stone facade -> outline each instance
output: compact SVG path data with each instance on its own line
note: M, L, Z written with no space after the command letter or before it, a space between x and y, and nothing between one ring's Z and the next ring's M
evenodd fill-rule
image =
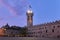
M30 8L27 12L28 16L27 14L27 20L28 18L27 23L28 33L27 31L28 35L26 36L33 37L60 37L60 20L58 21L48 23L36 25L33 25L33 11L31 10L30 12ZM31 21L31 22L30 23L30 21ZM31 25L30 26L30 24L31 24ZM28 25L29 25L29 26L28 27Z
M11 29L7 28L9 29L1 28L0 29L0 37L14 37L12 36L16 37L14 36L19 36L20 32L20 31L15 29Z
M0 28L0 36L4 35L5 29Z
M33 25L33 13L31 9L30 9L26 12L27 16L27 26L26 26L28 30L27 31L27 36L30 37L58 37L59 39L60 35L60 20L58 21L48 23L36 25ZM20 28L16 29L18 27L14 28L16 27L13 28L9 27L8 23L5 27L0 28L0 35L4 35L7 36L5 35L10 36L19 36L20 32L20 30L17 30Z
M31 37L60 37L60 21L56 21L56 22L47 23L45 24L35 25L31 27L28 27L28 36Z

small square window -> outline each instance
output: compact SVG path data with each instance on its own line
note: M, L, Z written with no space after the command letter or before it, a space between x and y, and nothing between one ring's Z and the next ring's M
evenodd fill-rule
M57 38L60 38L60 35L57 35Z
M52 32L54 32L54 29L52 29Z
M56 26L59 28L60 26Z
M46 34L47 32L49 30L46 30Z
M55 26L52 27L55 28Z

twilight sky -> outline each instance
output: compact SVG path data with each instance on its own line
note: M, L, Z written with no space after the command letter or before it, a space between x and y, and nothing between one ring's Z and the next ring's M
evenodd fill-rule
M59 20L60 20L60 0L0 0L0 26L2 26L8 23L9 25L13 25L20 26L22 27L26 25L27 21L26 20L26 12L28 8L28 5L31 4L32 8L32 9L34 13L33 21L34 25L45 23L54 21Z

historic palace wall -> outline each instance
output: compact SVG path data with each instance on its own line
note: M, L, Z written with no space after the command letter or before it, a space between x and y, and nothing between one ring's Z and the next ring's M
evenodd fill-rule
M60 38L45 38L33 37L0 37L0 40L60 40Z
M54 38L53 37L55 38L58 37L60 38L60 21L55 21L57 22L53 22L45 24L35 25L32 27L28 27L28 36L31 37L47 37L52 38L50 37Z

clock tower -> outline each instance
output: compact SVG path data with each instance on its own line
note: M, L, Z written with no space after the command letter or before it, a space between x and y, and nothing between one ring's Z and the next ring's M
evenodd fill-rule
M31 6L29 6L29 8L26 13L27 17L27 26L30 27L28 26L33 26L33 11L31 10Z

